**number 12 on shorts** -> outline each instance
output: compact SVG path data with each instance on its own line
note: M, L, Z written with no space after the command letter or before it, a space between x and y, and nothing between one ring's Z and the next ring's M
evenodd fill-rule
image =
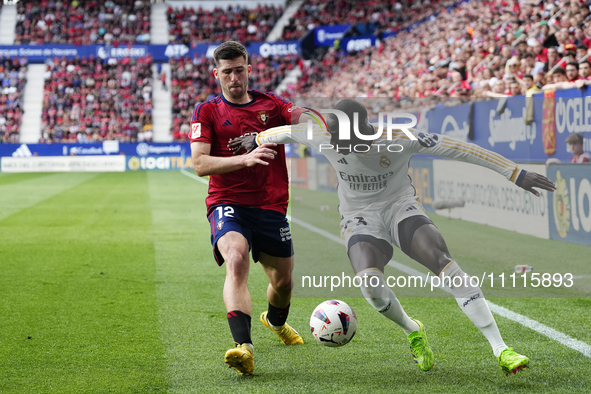
M231 217L233 218L234 211L233 207L229 206L225 206L225 207L220 206L215 209L217 211L219 219L221 219L224 217Z

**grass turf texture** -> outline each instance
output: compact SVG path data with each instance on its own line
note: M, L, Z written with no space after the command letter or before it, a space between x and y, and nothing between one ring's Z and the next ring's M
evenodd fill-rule
M345 299L356 311L359 322L357 335L347 347L332 349L314 344L307 325L314 306L330 297L293 299L289 322L302 334L307 344L288 348L257 319L266 308L265 290L268 282L261 268L252 264L249 282L253 300L253 337L255 345L255 377L242 378L223 364L223 353L232 345L221 294L225 268L218 268L212 258L204 202L206 186L180 173L0 175L0 204L8 209L0 218L0 299L0 393L84 392L168 392L175 393L206 392L482 392L588 393L591 359L514 322L496 317L506 342L532 359L532 369L507 378L501 372L486 341L450 298L405 298L401 300L408 313L425 323L436 360L434 370L423 374L412 362L403 332L378 314L361 298ZM590 248L534 238L479 225L432 216L447 241L453 255L467 271L474 269L490 270L492 264L509 270L515 263L515 253L526 246L528 255L543 262L575 261L589 255ZM578 298L545 299L499 298L492 301L590 344L590 300ZM304 198L291 207L294 216L337 235L339 218L335 211L335 195L294 189L293 193ZM298 264L346 258L343 246L293 224ZM423 270L397 250L395 259L416 269ZM320 212L319 205L331 205L332 211ZM313 249L318 241L326 251Z

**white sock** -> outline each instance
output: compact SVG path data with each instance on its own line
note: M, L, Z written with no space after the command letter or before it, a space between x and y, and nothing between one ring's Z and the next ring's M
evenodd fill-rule
M389 287L387 287L383 279L383 273L377 269L369 269L361 272L356 275L362 279L361 289L362 293L369 304L385 317L396 323L402 328L406 335L419 330L418 324L409 317L406 313L395 295Z
M440 275L443 283L450 289L462 311L464 312L489 342L496 358L507 346L503 340L493 316L486 302L481 289L477 286L471 286L468 275L464 273L456 262L451 262ZM462 281L460 286L453 286L453 277L461 277ZM460 279L456 279L456 284L460 283Z

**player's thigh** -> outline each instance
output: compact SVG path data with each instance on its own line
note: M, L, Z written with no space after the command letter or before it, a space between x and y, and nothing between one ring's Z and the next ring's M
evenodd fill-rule
M448 248L442 235L436 226L432 223L424 223L416 228L410 242L409 251L408 255L415 260L430 270L436 275L439 275L444 268L452 261ZM406 222L412 222L414 218L409 218Z
M211 241L215 259L220 266L225 262L233 267L238 264L247 266L249 262L248 253L251 248L252 240L252 229L248 224L249 220L248 213L239 207L225 204L214 208L208 217L211 227Z
M257 226L254 231L252 246L253 251L252 254L254 260L259 262L265 271L271 283L276 287L291 286L291 273L293 269L293 257L294 253L289 224L285 215L279 212L270 210L260 210Z
M378 269L383 273L385 267L391 258L393 250L390 244L383 240L367 236L364 241L355 242L348 248L348 255L353 269L356 275L369 269Z
M392 240L387 224L387 216L381 211L364 210L366 211L348 212L341 211L342 218L341 223L341 235L345 238L346 242L347 250L352 267L356 274L369 268L377 268L383 272L384 267L391 258L393 253Z
M250 248L249 243L245 236L241 233L237 231L228 231L217 240L217 247L224 260L229 267L232 264L249 264L249 252Z

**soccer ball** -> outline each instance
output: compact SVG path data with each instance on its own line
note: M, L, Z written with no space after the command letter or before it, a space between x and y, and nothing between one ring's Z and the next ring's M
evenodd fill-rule
M355 334L357 326L357 319L355 313L351 307L343 301L335 300L330 300L324 302L317 306L312 314L310 321L310 328L312 333L318 342L324 346L335 347L343 346L349 342Z

